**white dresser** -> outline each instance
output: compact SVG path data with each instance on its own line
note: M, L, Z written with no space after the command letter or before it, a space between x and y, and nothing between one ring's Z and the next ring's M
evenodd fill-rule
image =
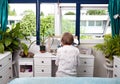
M4 54L0 54L0 84L7 84L12 78L13 77L12 72L12 54L9 52L5 52Z
M55 60L56 57L49 53L37 53L34 57L34 76L49 77L53 76L52 75L52 68L53 70L52 64L52 60ZM77 59L79 60L78 63L78 71L77 69L78 73L78 76L81 77L92 77L93 76L94 68L94 56L93 55L89 55L81 54L79 58Z
M80 54L80 56L78 60L78 67L77 72L78 70L78 76L81 77L93 77L94 67L94 56L92 55Z
M50 57L52 57L50 53L37 53L36 55L35 53L34 60L34 76L37 77L35 76L46 77L50 77L53 75L51 74L52 72L51 68L52 70L52 65L51 62L52 58Z
M120 58L116 56L114 56L114 60L113 73L113 77L115 77L120 78Z

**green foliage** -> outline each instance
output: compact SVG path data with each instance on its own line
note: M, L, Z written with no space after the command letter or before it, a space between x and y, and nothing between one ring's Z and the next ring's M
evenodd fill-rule
M8 15L11 16L16 16L17 15L15 9L13 10L10 9L10 5L8 5Z
M25 12L24 10L24 14L23 12L24 16L21 21L20 24L20 30L23 34L27 34L27 36L35 36L36 34L35 30L36 32L36 20L34 12L30 10L26 10ZM44 42L46 39L47 38L53 35L54 33L54 17L52 15L44 16L43 12L41 12L41 16L40 27L40 39L42 44L44 44Z
M44 16L44 13L42 12L41 11L40 16Z
M27 55L28 53L28 47L25 43L21 43L24 54Z
M30 39L26 39L30 41L30 44L28 45L24 43L21 43L21 46L22 50L19 55L22 57L24 57L33 58L34 54L34 53L29 51L30 48L33 43L37 41L36 40L31 42L31 40Z
M5 48L3 43L0 43L0 53L4 53L4 50Z
M23 43L21 43L21 46L23 51L22 52L24 53L25 57L27 57L29 53L29 50L31 46L36 40L31 42L31 40L29 38L30 43L29 47L27 44Z
M64 14L65 15L75 15L75 13L70 11Z
M44 45L45 41L48 37L50 37L54 35L54 17L51 15L49 15L45 17L41 17L40 31L40 35L41 39L40 37L41 45Z
M74 34L75 30L75 23L69 20L62 19L62 33L66 32L66 31L71 33Z
M106 11L104 10L88 10L87 13L89 15L106 15Z
M104 39L104 43L99 44L95 45L95 48L98 50L102 51L105 55L105 57L111 60L113 60L113 55L115 55L120 56L120 36L117 36L117 35L113 37L112 38L109 34L108 36L105 36Z
M24 13L24 15L20 23L20 30L22 33L27 35L28 36L35 36L36 34L35 30L36 32L36 18L34 12L31 10L27 10L25 11L24 11L23 15Z
M80 39L92 39L92 36L90 35L82 35L81 34Z
M12 52L16 50L16 49L20 49L19 43L20 45L20 39L23 39L25 36L21 33L19 29L20 27L20 23L16 23L18 24L12 26L12 29L6 28L8 29L4 32L0 30L1 39L0 42L0 53L4 53L4 51L11 51Z

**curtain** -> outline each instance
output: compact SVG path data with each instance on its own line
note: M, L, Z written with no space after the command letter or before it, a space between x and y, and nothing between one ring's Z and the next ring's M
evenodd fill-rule
M0 0L0 30L5 31L6 31L6 27L8 22L8 0Z
M112 37L116 35L119 35L120 29L120 0L109 0L108 10L110 19L111 26L112 32Z

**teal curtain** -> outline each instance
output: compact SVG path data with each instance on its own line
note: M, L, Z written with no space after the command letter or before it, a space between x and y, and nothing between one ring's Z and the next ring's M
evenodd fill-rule
M120 0L109 0L108 10L110 19L112 32L112 36L119 35L120 30ZM119 16L119 17L115 18L114 17L117 13Z
M5 31L6 31L6 27L8 22L8 0L0 0L0 30Z

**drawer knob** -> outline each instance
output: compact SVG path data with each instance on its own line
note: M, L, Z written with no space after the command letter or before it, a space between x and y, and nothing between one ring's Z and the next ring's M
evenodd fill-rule
M117 68L117 65L114 66Z
M114 76L117 77L116 73Z
M44 63L44 61L41 62Z
M44 70L41 71L44 72Z
M87 64L86 60L84 63L85 64Z
M83 71L86 72L86 70Z
M11 60L11 58L8 59Z
M11 70L11 67L9 67L9 70Z
M3 77L1 76L0 76L1 79Z
M1 65L0 65L1 68L3 66Z
M11 79L11 76L8 78Z

